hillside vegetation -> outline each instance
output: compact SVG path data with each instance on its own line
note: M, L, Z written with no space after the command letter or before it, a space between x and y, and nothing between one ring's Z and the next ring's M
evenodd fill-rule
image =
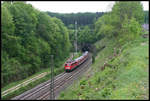
M117 56L110 58L110 56L113 56L114 50L113 44L111 44L112 40L105 39L100 41L95 44L98 46L102 45L100 44L105 44L107 48L105 48L98 53L95 62L92 66L90 70L84 74L84 77L78 81L66 90L59 95L61 96L57 99L87 99L85 100L94 99L144 99L148 99L148 93L149 89L148 84L148 63L149 59L148 54L148 49L149 45L148 43L149 39L138 38L137 39L126 44L121 47L123 47L121 53L118 53ZM104 63L108 64L104 68Z
M60 19L54 18L49 16L45 13L33 8L31 4L27 4L23 2L16 1L11 4L10 2L4 2L2 5L2 13L1 17L2 25L2 31L1 35L2 39L2 66L1 75L2 73L1 83L2 87L4 87L9 84L16 81L24 79L42 70L50 67L51 55L54 55L54 65L56 68L61 66L63 61L69 56L71 44L69 39L69 35L68 30L65 26Z
M93 54L95 58L95 62L92 65L88 72L85 73L83 78L82 78L66 90L60 94L59 99L84 99L89 100L96 99L94 100L101 99L148 99L148 89L149 91L148 82L148 62L149 58L148 54L149 42L148 44L149 39L142 37L142 34L148 33L143 31L142 26L144 22L144 15L143 8L140 2L135 1L131 2L125 2L117 1L113 7L111 12L105 14L101 17L95 22L95 30L94 28L95 36L98 37L103 36L99 42L98 40L95 44L96 50Z

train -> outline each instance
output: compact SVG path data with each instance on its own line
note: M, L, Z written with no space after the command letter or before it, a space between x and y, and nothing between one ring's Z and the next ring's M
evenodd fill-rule
M71 61L68 61L66 62L64 68L65 66L65 71L67 72L71 72L72 71L80 65L85 62L88 58L88 51L85 51L81 56Z

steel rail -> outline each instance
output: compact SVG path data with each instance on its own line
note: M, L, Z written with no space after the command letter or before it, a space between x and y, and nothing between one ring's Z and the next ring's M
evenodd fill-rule
M14 100L18 99L20 100L37 99L46 99L44 98L48 99L49 96L50 98L50 89L49 87L51 83L50 84L50 80L47 81L39 85L28 91L27 91L24 93L20 95L13 98L11 99ZM59 91L58 88L63 88L64 90L64 87L61 87L67 83L69 84L69 80L73 79L72 80L74 79L72 78L76 79L78 77L77 73L78 74L80 75L82 71L83 72L85 69L83 68L87 66L86 64L88 63L89 66L91 58L91 56L89 61L89 57L88 55L88 59L75 70L69 73L66 73L64 72L54 77L55 79L54 83L56 83L53 85L56 85L54 89L55 89L55 90L54 94L55 93Z

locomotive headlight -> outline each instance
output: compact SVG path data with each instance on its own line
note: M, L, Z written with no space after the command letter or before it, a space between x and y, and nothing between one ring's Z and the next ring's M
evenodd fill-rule
M66 69L70 69L70 67L66 67Z

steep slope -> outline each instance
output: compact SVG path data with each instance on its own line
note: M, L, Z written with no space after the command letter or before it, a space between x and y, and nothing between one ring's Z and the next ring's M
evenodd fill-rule
M68 89L61 93L59 99L148 99L148 88L149 90L148 83L148 68L149 70L148 63L149 58L148 54L148 50L149 46L148 41L150 39L145 39L141 37L133 41L131 41L122 46L121 50L117 49L115 53L114 52L114 47L116 43L115 43L114 39L110 40L106 39L106 38L100 41L95 44L97 48L100 48L105 45L105 48L100 51L97 55L95 62L92 66L90 70L78 81L75 83L70 87Z

